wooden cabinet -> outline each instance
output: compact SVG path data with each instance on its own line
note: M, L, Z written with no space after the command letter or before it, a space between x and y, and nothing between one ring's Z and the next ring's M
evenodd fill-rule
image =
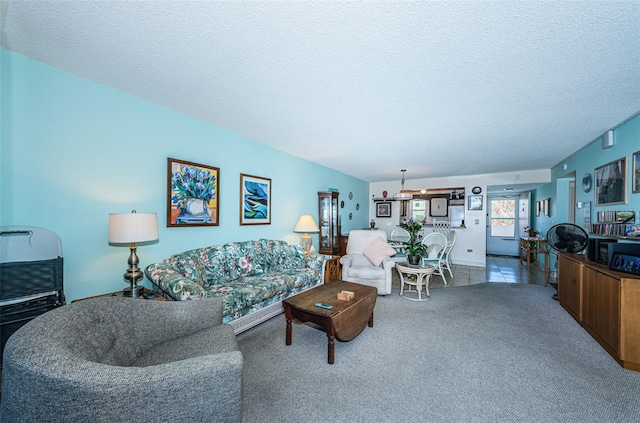
M324 283L329 283L329 282L342 279L341 271L340 256L331 256L325 260L325 264Z
M560 254L558 260L558 298L561 304L614 359L625 368L640 372L640 279L627 274L610 270L604 265L588 261L585 255L567 254Z
M319 236L319 250L320 254L339 255L339 248L338 205L338 200L339 194L335 192L318 192L319 214L319 227L320 231Z
M346 253L348 241L348 235L342 235L342 233L339 237L339 255L342 256L348 254Z
M581 309L582 295L581 283L582 275L582 266L580 261L577 261L566 255L558 255L558 299L563 307L578 321L582 321L582 307Z
M582 321L589 330L591 334L600 338L601 345L603 341L611 352L619 355L619 339L620 281L593 268L587 268L583 275L583 317Z

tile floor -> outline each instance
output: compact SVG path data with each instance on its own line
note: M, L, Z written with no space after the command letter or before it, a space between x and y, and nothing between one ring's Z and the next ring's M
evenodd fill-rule
M548 282L556 286L556 280L554 272L546 276L542 265L532 265L528 272L525 264L521 265L518 257L500 256L487 256L486 268L453 264L453 278L450 277L448 271L445 270L445 275L449 286L464 286L487 282L525 283L529 284L544 285L548 277ZM444 286L442 279L438 276L432 276L429 286L431 288L438 288ZM399 280L396 275L393 281L393 288L399 288Z

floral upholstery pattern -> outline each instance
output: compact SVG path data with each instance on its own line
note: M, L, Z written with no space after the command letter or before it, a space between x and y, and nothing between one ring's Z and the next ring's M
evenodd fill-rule
M285 241L260 239L256 241L233 242L222 245L195 249L175 254L159 263L150 264L145 270L145 274L154 285L175 300L186 300L204 298L221 298L223 302L223 322L227 323L316 285L321 282L322 269L324 264L324 255L305 255L301 245L288 245Z

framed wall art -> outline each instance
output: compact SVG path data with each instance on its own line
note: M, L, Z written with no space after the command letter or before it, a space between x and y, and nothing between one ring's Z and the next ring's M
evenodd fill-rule
M483 199L482 195L469 195L468 198L468 210L482 210L483 208Z
M621 158L594 169L595 189L595 206L622 204L626 203L626 176L627 172L626 161L626 157Z
M536 201L536 216L540 216L541 208L541 203L540 201Z
M240 174L240 225L263 225L271 223L271 179L247 174Z
M633 156L632 179L632 193L640 193L640 151L638 151L633 153L632 158Z
M545 216L550 217L550 198L548 198L544 200L544 202Z
M391 217L391 202L377 202L376 205L376 217Z
M448 199L446 198L435 197L430 199L429 215L433 217L448 217Z
M204 226L219 226L219 181L220 173L219 168L172 158L168 158L168 172L167 227Z

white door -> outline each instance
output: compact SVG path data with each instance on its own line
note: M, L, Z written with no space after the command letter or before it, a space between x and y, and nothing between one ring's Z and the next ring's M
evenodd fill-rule
M488 208L487 249L487 254L515 256L518 256L519 241L518 222L518 196L511 197L499 196L494 197L488 196L488 200L489 204Z

